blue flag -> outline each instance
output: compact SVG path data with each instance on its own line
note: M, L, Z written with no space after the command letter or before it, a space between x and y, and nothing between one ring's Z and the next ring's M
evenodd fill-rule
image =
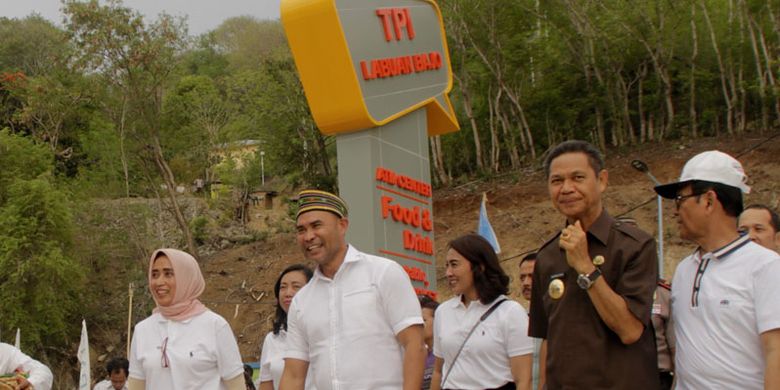
M489 221L486 209L486 202L487 200L485 192L483 196L480 209L478 226L477 233L488 241L492 246L497 254L501 251L500 245L498 242L497 237Z

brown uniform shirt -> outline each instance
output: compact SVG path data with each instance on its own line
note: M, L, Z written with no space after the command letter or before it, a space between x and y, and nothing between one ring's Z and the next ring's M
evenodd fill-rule
M658 370L664 372L673 372L673 367L675 343L671 313L670 298L670 285L659 281L655 292L651 318L655 333L657 347L658 361Z
M655 242L651 236L634 226L616 221L604 211L587 232L589 255L593 258L598 255L604 256L605 262L600 266L602 277L615 292L624 298L630 311L646 326L638 342L625 346L618 336L601 320L586 291L576 284L578 273L567 264L564 250L559 247L557 235L540 248L534 272L530 313L529 336L547 339L547 390L562 389L659 389L656 348L650 320L651 310L658 272ZM560 299L552 299L547 288L554 279L560 279L566 288Z

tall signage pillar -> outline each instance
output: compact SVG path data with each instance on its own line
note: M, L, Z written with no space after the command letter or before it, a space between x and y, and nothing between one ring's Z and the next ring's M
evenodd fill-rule
M313 116L322 133L336 136L340 194L350 206L348 240L361 250L396 260L407 271L418 293L435 296L436 271L434 254L433 209L427 137L458 130L458 124L447 95L452 86L451 68L440 11L434 0L282 0L281 14L286 33Z

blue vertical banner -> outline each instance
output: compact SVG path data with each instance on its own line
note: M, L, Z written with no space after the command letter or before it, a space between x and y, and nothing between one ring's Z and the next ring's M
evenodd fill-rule
M479 220L478 224L477 233L488 241L492 245L494 249L497 254L501 252L501 248L496 235L489 221L486 209L486 204L487 200L486 193L483 193L480 209L479 216Z

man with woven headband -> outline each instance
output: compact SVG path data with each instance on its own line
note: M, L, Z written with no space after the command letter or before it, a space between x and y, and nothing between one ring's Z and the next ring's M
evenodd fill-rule
M718 151L707 151L694 156L685 165L678 181L654 188L661 197L674 199L680 237L698 244L697 250L678 265L673 279L671 297L677 347L675 359L676 375L676 389L780 389L780 306L776 300L780 295L780 255L750 240L748 235L740 235L737 229L737 219L743 209L742 194L750 191L742 165L729 155Z
M299 195L296 225L298 243L306 259L316 262L318 266L311 281L296 294L288 312L288 349L285 355L285 366L280 388L286 390L302 390L309 368L315 387L320 390L335 389L421 389L425 352L421 310L409 278L401 266L392 260L364 253L347 243L345 238L349 223L347 207L344 201L335 194L317 190L304 190Z
M14 346L4 343L0 343L0 389L24 389L47 390L51 389L53 380L53 376L48 367L28 356Z

